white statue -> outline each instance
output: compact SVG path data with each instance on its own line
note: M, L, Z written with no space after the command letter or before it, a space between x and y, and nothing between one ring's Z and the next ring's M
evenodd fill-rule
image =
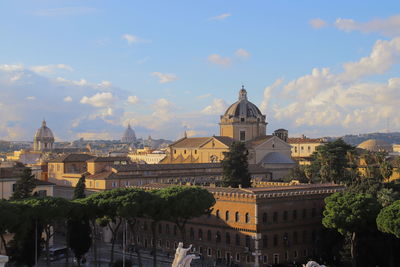
M307 262L307 264L303 264L303 267L327 267L324 265L320 265L316 262L314 261L311 261Z
M188 251L192 248L192 245L190 245L187 249L183 248L183 243L181 242L179 242L172 265L172 267L190 267L191 260L197 257L194 255L186 255Z

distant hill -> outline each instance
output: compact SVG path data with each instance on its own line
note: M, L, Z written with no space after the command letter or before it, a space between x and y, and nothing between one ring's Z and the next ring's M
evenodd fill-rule
M354 146L356 146L365 141L369 139L376 139L383 140L390 144L400 144L400 132L393 132L391 133L372 133L353 135L346 135L341 137L345 142ZM339 137L326 137L324 138L328 141L332 141L338 138Z

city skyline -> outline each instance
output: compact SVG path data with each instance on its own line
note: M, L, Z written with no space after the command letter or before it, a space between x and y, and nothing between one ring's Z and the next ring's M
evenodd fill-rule
M119 139L129 122L139 137L178 139L187 130L189 136L209 136L218 133L218 122L228 106L237 100L237 94L242 85L247 89L249 100L256 104L267 117L267 134L279 128L288 129L290 135L305 134L312 137L391 130L400 131L400 122L396 110L400 94L399 60L400 54L400 15L392 12L400 5L394 1L385 1L385 5L368 1L363 4L369 8L359 8L357 3L338 1L330 3L256 1L253 5L225 2L187 3L183 1L135 3L125 2L116 5L103 1L19 1L0 4L0 21L8 27L0 29L2 35L0 69L0 140L31 140L44 117L55 135L56 141L78 139Z

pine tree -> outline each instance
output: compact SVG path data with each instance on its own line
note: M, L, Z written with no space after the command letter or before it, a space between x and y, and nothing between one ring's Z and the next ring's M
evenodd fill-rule
M23 172L20 179L16 182L15 187L15 189L12 196L11 197L12 200L17 200L27 198L32 196L32 192L35 187L36 188L34 175L32 175L31 170L30 168L26 168Z
M73 199L79 199L84 198L86 197L85 190L86 186L85 185L85 177L86 176L82 175L77 183L74 191L74 195Z
M230 149L228 152L224 152L224 158L221 163L223 168L223 183L225 186L238 187L241 185L241 187L246 188L251 186L251 177L248 170L248 152L246 147L244 143L240 142L233 142L230 147Z

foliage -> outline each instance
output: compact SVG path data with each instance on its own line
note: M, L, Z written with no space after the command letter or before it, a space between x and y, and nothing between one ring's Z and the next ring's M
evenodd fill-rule
M71 217L67 222L67 243L73 252L79 267L81 262L82 257L88 252L91 246L92 242L92 233L88 216L85 216L87 207L84 205L77 203L75 203L70 215ZM82 175L77 184L74 190L74 199L81 199L86 197L85 192L85 177L86 176Z
M319 180L323 182L348 183L347 184L351 182L352 175L349 172L349 168L351 168L351 159L354 158L354 147L345 143L342 139L339 139L317 147L315 152L312 155L312 160L311 169L315 171L314 176Z
M205 214L209 213L211 208L215 203L214 197L208 190L198 187L173 186L160 190L159 194L161 198L165 200L168 208L168 219L176 223L176 224L181 231L184 231L187 221ZM183 232L181 237L185 238Z
M74 194L73 199L78 199L87 197L86 196L85 191L86 187L85 182L85 177L86 176L82 175L79 180L74 190Z
M10 232L14 225L18 223L20 219L18 207L16 205L5 200L0 200L0 209L1 213L0 220L0 236L2 244L5 249L7 255L7 246L6 241L4 235L5 233Z
M335 229L343 235L351 234L351 253L353 261L353 266L357 266L358 258L358 241L360 233L374 229L376 215L379 213L380 206L376 199L370 195L366 194L347 192L342 193L335 193L325 199L326 206L323 213L324 217L322 222L325 227Z
M302 183L309 182L309 180L306 174L306 171L306 167L301 165L296 165L296 167L295 167L290 170L289 179L285 179L283 180L288 182L292 180L297 180ZM311 176L311 174L309 173L307 173L308 174Z
M21 199L28 198L32 196L32 192L36 185L35 184L35 179L33 174L32 176L31 169L29 168L25 168L23 172L20 179L16 182L15 187L15 189L12 196L11 197L12 200L16 200Z
M393 202L399 199L400 199L400 194L392 189L393 188L382 188L377 194L377 199L380 204L384 207L391 205Z
M379 230L385 233L389 233L394 235L398 238L400 238L400 200L397 200L397 201L381 210L376 220L377 224Z
M248 166L248 152L244 143L240 142L233 142L230 147L230 149L228 152L224 152L224 158L221 162L223 170L223 182L225 186L238 187L241 185L241 187L246 188L251 186L251 177L249 173Z
M383 160L379 167L381 176L384 180L385 181L389 181L389 180L393 173L393 168L391 164L387 160Z

